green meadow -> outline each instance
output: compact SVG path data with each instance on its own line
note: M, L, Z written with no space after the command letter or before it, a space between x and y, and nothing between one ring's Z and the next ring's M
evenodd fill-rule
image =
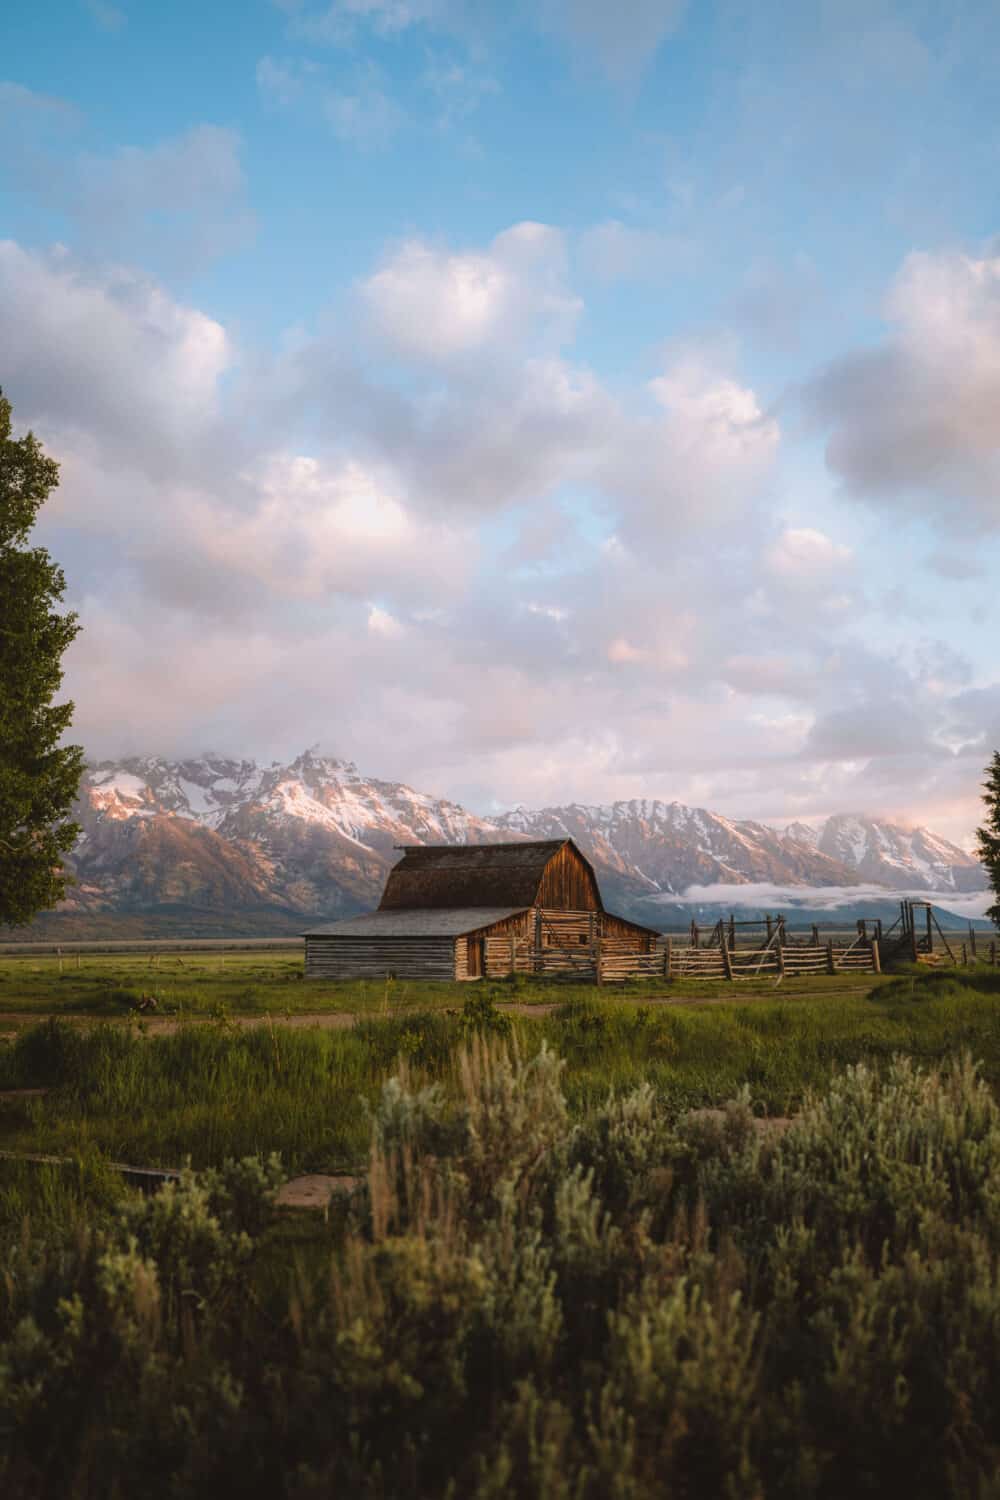
M5 1015L125 1016L148 994L157 999L157 1015L196 1019L226 1014L252 1016L339 1013L370 1016L453 1008L464 1003L466 986L420 981L305 981L301 954L284 950L277 952L248 951L147 954L68 954L64 956L0 956L0 1027ZM734 996L732 985L688 979L668 984L662 980L635 981L603 989L561 980L519 978L480 985L499 999L549 1005L570 999L656 996L691 999ZM742 998L780 994L799 996L865 995L872 987L872 975L841 974L786 982L776 989L773 977L740 982L734 994Z
M565 1062L564 1086L570 1110L585 1111L613 1093L648 1084L669 1112L721 1104L745 1087L755 1113L779 1116L794 1114L808 1090L823 1087L844 1066L862 1061L882 1065L898 1053L930 1064L969 1049L991 1085L1000 1082L1000 976L988 968L886 977L877 985L817 980L795 995L720 985L685 1004L662 1003L653 986L616 990L526 983L467 986L360 986L303 984L288 977L281 961L257 962L238 979L193 972L163 1004L168 1023L129 1016L129 966L120 963L95 978L84 973L38 1025L25 1021L0 1044L0 1091L46 1088L45 1097L0 1101L0 1146L57 1153L92 1150L135 1165L216 1165L227 1157L279 1152L290 1171L339 1169L365 1158L369 1110L389 1074L403 1063L421 1080L452 1090L457 1056L471 1034L507 1037L526 1056L546 1045ZM318 1017L316 1025L287 1026L281 1001L291 991ZM325 1028L322 1003L350 1024ZM244 1015L257 1016L259 1025L238 1024ZM676 986L669 999L685 1000L684 988ZM22 980L16 1007L25 1005Z
M653 1500L661 1495L840 1500L847 1493L1000 1498L1000 975L988 967L762 988L584 990L555 984L306 987L289 960L251 955L232 965L199 958L160 981L154 1022L130 1015L131 995L150 991L135 960L93 958L70 972L14 960L2 984L10 1027L0 1041L0 1238L0 1486L10 1495L201 1500L221 1494L496 1500ZM277 1206L279 1183L307 1171L356 1173L358 1185L319 1214ZM112 1163L184 1167L180 1181L145 1195L128 1187Z

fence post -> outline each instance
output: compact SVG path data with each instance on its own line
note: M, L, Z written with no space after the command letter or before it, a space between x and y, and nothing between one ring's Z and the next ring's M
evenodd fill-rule
M668 936L666 939L664 952L665 978L668 981L672 980L672 939Z
M779 977L783 977L785 973L785 968L784 949L781 940L783 932L779 926L779 939L775 946L778 973Z
M877 938L873 938L871 943L872 965L873 973L877 974L881 974L881 968L879 946L879 942Z
M968 950L967 945L964 941L961 948L962 958L963 967L968 964Z
M733 969L728 944L724 933L721 934L721 951L725 978L731 981L733 978Z
M973 960L977 959L976 933L971 921L969 924L969 942Z
M833 949L833 944L832 939L826 943L827 965L828 973L835 974L835 963Z

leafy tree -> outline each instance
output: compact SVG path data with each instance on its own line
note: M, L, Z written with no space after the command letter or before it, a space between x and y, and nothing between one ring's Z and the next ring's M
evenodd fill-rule
M58 463L45 456L33 433L16 440L11 435L11 406L0 391L0 925L21 925L62 898L66 883L60 857L72 847L80 828L67 820L84 765L82 747L59 743L72 718L73 703L52 704L62 680L61 657L80 629L76 615L60 609L66 578L44 548L29 546L29 536L42 503L58 482Z
M983 784L983 800L987 810L986 822L977 830L977 852L988 873L992 889L997 899L985 914L1000 928L1000 752L995 752L985 772L986 779Z

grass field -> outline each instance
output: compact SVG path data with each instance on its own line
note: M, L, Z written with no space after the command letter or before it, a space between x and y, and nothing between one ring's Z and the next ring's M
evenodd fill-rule
M250 1016L338 1013L368 1016L453 1008L462 1004L470 988L456 984L413 981L304 981L302 955L279 952L200 953L180 955L108 955L0 957L0 1027L5 1015L126 1016L144 994L156 996L159 1014L196 1019L225 1013ZM605 997L727 998L782 995L839 997L866 994L873 986L871 974L841 974L785 982L777 992L773 978L741 981L735 993L732 985L687 979L670 983L654 979L598 990L594 986L525 978L476 985L501 1001L507 999L530 1005Z
M226 1158L279 1151L290 1171L343 1169L364 1159L370 1108L388 1075L403 1062L422 1081L454 1089L457 1054L473 1032L509 1036L526 1056L545 1044L565 1060L564 1086L571 1111L580 1113L601 1103L608 1095L648 1083L671 1116L692 1107L718 1105L746 1087L755 1112L783 1116L796 1112L807 1089L823 1087L848 1063L884 1064L897 1053L931 1064L967 1049L981 1062L988 1083L1000 1086L1000 976L989 969L885 977L874 986L869 975L815 980L788 992L750 986L675 986L664 1004L665 986L628 986L630 992L540 982L475 986L303 984L287 960L245 960L238 975L203 962L159 991L165 1008L177 1007L179 1023L166 1034L126 1013L135 985L134 966L118 959L53 980L51 972L6 975L3 994L23 1020L0 1048L0 1090L49 1088L46 1097L0 1101L0 1148L58 1153L93 1150L136 1165L214 1165ZM323 1008L355 1019L342 1029L281 1024L296 1000L320 1017ZM248 1029L236 1023L242 1013L265 1018ZM55 1020L32 1025L30 1006Z

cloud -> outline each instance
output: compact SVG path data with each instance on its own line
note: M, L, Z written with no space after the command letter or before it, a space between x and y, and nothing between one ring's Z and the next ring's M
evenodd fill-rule
M1000 524L1000 437L995 416L1000 403L1000 257L975 257L956 252L908 255L885 300L884 315L893 332L878 348L845 355L805 388L808 410L830 430L826 460L849 494L873 504L900 506L952 524L958 514L982 530Z
M405 113L391 96L381 71L373 64L354 67L346 77L331 81L325 67L312 61L278 60L265 55L256 66L256 81L261 98L274 109L294 109L324 122L338 139L365 151L385 148L405 123Z
M884 693L848 706L833 709L819 716L811 727L804 752L810 757L851 762L889 756L944 755L943 747L935 744L926 714L910 701L893 692L887 683Z
M780 439L779 423L763 411L754 391L720 370L694 349L679 354L646 388L654 409L653 414L635 415L605 461L600 481L608 494L619 498L624 509L623 534L635 539L672 527L701 529L739 514L750 504L775 459Z
M799 253L787 264L780 264L769 258L763 258L749 269L728 310L728 316L735 326L744 331L757 345L786 354L797 352L802 344L804 331L823 309L823 285L816 267L810 259Z
M613 6L605 0L543 0L537 14L540 24L565 41L577 55L598 66L613 82L633 82L665 41L678 28L685 10L685 0L624 0Z
M600 281L611 282L621 280L656 282L691 271L695 262L696 246L688 236L626 226L620 220L608 220L585 231L580 239L580 256L585 271Z
M44 510L40 538L63 563L84 622L67 685L77 701L79 732L92 748L194 749L207 743L253 754L288 754L312 740L335 741L369 770L473 800L543 803L663 794L745 815L777 807L788 816L920 797L964 823L996 704L969 692L961 665L932 651L903 658L858 643L850 622L815 607L851 574L849 551L816 525L775 529L761 521L782 434L760 395L709 347L672 350L651 384L609 392L566 343L577 309L561 235L547 226L516 226L481 247L426 246L415 261L392 248L358 287L357 305L270 350L246 350L221 321L134 271L0 246L0 316L7 339L4 383L20 425L30 424L63 465L63 483Z
M219 382L234 360L234 348L223 326L199 310L174 300L150 277L120 268L92 270L60 248L46 255L30 253L9 240L0 242L0 303L4 332L4 378L12 399L50 432L73 434L127 458L138 470L157 473L166 461L193 468L204 456L204 444L218 416Z
M984 917L987 909L995 898L989 891L962 896L950 890L935 892L924 890L889 892L883 886L859 885L847 887L818 887L786 886L765 882L740 885L720 883L690 886L679 897L667 896L652 898L664 904L680 899L686 903L723 905L738 909L758 908L787 910L793 919L796 908L818 909L834 915L844 909L855 910L865 903L893 903L904 898L928 901L966 919Z
M127 22L127 17L124 11L105 0L84 0L85 8L100 29L106 32L115 33L123 29Z
M787 528L767 550L765 559L768 572L782 582L815 590L817 583L840 576L853 559L852 549L834 541L824 533L812 528Z
M582 305L566 286L566 246L561 232L547 225L525 221L499 234L485 251L448 251L418 239L403 242L361 286L360 294L374 328L398 354L440 362L529 338L559 345L570 336Z
M380 85L377 73L368 70L356 76L351 86L345 89L331 88L323 93L322 114L339 139L365 149L376 149L384 147L405 122L405 114Z
M247 201L247 184L241 161L242 141L237 131L212 125L200 125L150 148L122 147L110 156L83 155L76 164L68 196L70 209L91 244L114 245L117 256L193 269L244 246L254 234L255 222Z
M436 123L439 129L448 130L473 115L485 99L500 94L501 88L496 78L466 63L442 57L432 58L421 78L422 85L436 99L439 111Z
M40 93L15 82L0 80L0 119L17 120L18 131L25 129L27 122L55 124L62 127L79 125L81 119L80 112L71 102L59 97Z
M14 84L0 83L0 121L8 117L10 144L0 165L24 192L66 216L76 228L77 246L99 261L122 260L187 274L247 244L256 229L241 161L242 140L236 131L204 123L149 147L123 146L108 154L89 151L84 145L86 121L80 112L64 101L38 94Z
M497 13L479 0L337 0L313 10L301 0L273 0L288 16L288 32L294 39L316 45L343 48L354 46L365 32L389 41L415 28L461 38L476 52L488 51L488 39L502 20L506 27L521 26L554 37L587 66L596 68L617 84L634 82L662 45L678 28L686 8L686 0L624 0L614 8L602 0L528 0Z

